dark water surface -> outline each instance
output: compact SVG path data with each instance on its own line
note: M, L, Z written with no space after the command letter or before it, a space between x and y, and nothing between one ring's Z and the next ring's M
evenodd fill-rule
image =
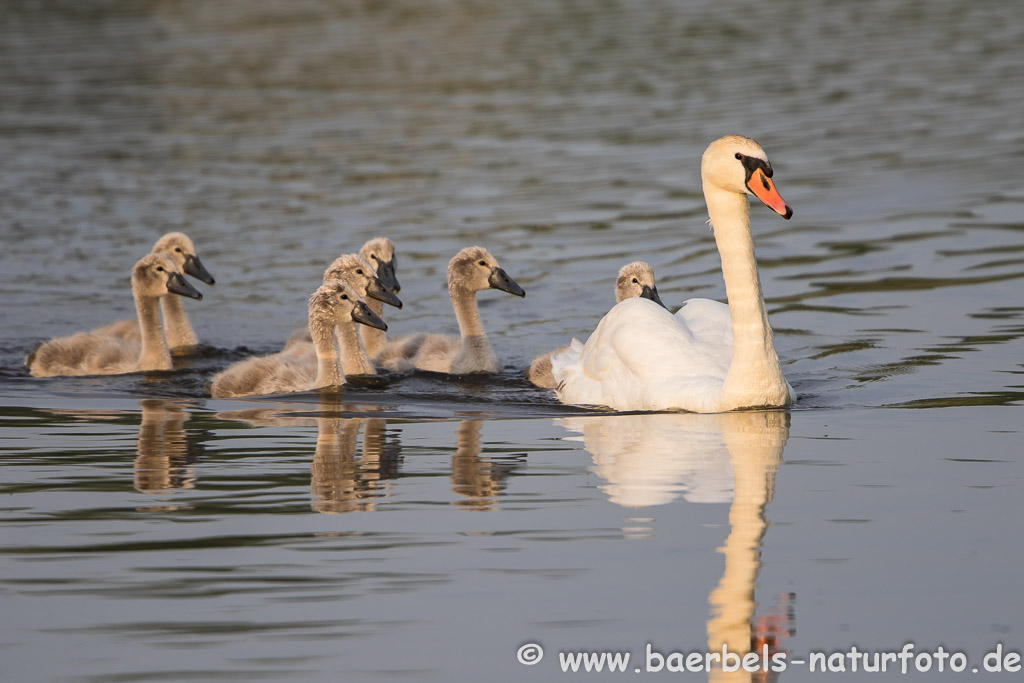
M591 679L636 677L648 644L664 653L770 641L795 659L814 651L962 650L974 668L993 649L1024 650L1020 581L1024 366L1024 115L1024 7L1006 2L478 2L28 2L6 2L0 17L0 510L0 677L3 681L360 680L378 681L547 680L559 678L558 651L630 651L629 674L577 674ZM589 332L613 301L613 274L627 260L649 260L666 303L725 294L699 185L699 155L710 139L733 131L758 138L771 156L779 189L797 213L786 223L759 206L751 208L761 273L780 356L801 400L792 410L721 415L605 415L564 407L520 378L531 357ZM305 301L327 262L380 233L397 242L404 309L387 315L394 333L455 328L444 284L446 262L461 246L483 243L529 293L524 301L493 291L479 296L485 324L505 372L488 381L416 374L356 382L342 392L242 401L208 400L209 376L248 353L274 351L305 318ZM188 232L218 283L187 308L208 352L172 372L93 378L30 379L21 362L36 342L132 315L129 267L168 229ZM532 668L515 661L518 647L541 643L547 655ZM792 665L777 680L820 680L804 666ZM695 680L766 680L717 672L688 675ZM900 674L848 673L835 678L891 680Z

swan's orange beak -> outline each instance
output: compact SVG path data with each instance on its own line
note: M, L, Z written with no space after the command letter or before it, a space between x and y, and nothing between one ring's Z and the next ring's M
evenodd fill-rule
M771 179L766 176L763 169L758 168L751 176L747 183L748 189L767 206L787 220L793 215L793 210L785 201L778 192Z

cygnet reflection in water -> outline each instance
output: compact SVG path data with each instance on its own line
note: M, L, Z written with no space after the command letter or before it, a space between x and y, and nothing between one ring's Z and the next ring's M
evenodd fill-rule
M188 438L184 426L190 416L182 404L159 399L144 399L139 402L142 410L137 443L137 456L134 462L134 485L138 491L149 494L159 494L177 490L194 488L196 479L194 464L204 452L202 441Z
M311 470L312 509L318 512L334 514L349 512L375 510L379 499L388 497L388 480L399 476L400 446L387 438L386 421L381 418L351 418L317 417L318 437ZM357 441L362 430L362 448L358 448Z
M481 442L480 431L483 421L474 419L467 419L460 422L456 432L456 449L451 461L451 479L452 491L463 497L456 500L452 504L465 508L479 510L497 510L497 500L507 485L507 478L518 468L522 461L519 457L509 460L497 460L490 458L480 458Z
M368 407L351 405L325 399L317 407L253 409L220 412L217 417L260 427L317 427L317 440L311 463L311 508L318 512L332 514L375 510L379 500L388 496L388 480L401 477L401 447L397 431L387 429L387 421L383 418L342 417L347 414L365 412ZM361 447L359 441L360 432L362 436Z

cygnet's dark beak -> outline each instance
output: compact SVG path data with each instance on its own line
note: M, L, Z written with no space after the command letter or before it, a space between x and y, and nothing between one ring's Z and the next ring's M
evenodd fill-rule
M202 300L202 294L187 282L181 274L176 272L170 272L166 287L169 292L198 300Z
M401 289L395 273L395 269L393 260L391 261L378 261L378 265L376 271L377 276L385 286L392 292L397 294Z
M389 328L384 321L366 306L365 302L359 301L353 309L351 316L354 321L385 332Z
M525 297L526 293L524 289L510 277L502 268L498 267L493 269L488 280L490 287L501 290L520 297Z
M372 278L366 289L368 296L372 298L400 309L403 307L403 303L379 277Z
M667 309L667 307L662 301L655 286L644 285L641 292L640 297L648 299Z
M202 264L199 258L194 254L188 254L185 258L183 269L185 273L202 281L207 284L211 285L215 285L215 279L206 269Z

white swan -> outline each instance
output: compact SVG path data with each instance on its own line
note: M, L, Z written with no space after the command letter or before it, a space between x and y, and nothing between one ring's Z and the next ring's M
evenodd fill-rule
M615 289L616 303L629 298L642 297L654 301L660 305L664 306L657 291L654 270L647 262L637 261L624 265L618 272ZM534 359L526 371L526 378L535 385L544 388L554 389L557 385L552 374L551 363L551 355L570 349L568 345L551 351L541 354Z
M36 377L121 374L130 372L172 369L172 363L161 325L157 301L169 293L201 299L202 295L187 283L172 260L164 255L151 253L139 260L132 269L131 283L137 314L136 326L140 329L140 343L92 332L80 332L68 337L52 339L34 350L26 360L31 375Z
M795 393L783 376L767 316L753 248L746 192L750 192L787 220L793 213L772 184L772 168L763 149L753 139L732 135L713 141L702 156L701 170L703 189L721 260L729 306L705 299L688 300L674 316L653 302L640 298L625 300L608 311L584 346L574 339L570 349L554 355L552 365L559 398L563 403L601 405L617 410L684 410L696 412L721 412L746 407L790 405L796 399Z
M372 312L380 319L380 311L386 303L401 309L402 303L389 287L385 285L375 273L373 266L359 254L353 253L340 255L326 269L323 276L323 283L338 279L351 286ZM311 360L315 359L315 351L308 327L294 331L283 348L282 353L293 356L307 356ZM373 367L367 359L364 365L343 368L344 374L374 374ZM372 329L374 332L385 333L369 326L360 326L359 333L361 342L366 349L364 330ZM372 357L368 349L359 355L360 359Z
M210 285L214 285L216 281L203 265L197 255L193 241L182 232L171 232L163 235L155 244L151 252L165 255L173 261L179 270ZM199 341L185 311L182 299L178 297L163 297L161 301L166 339L170 352L174 355L186 355L198 346ZM137 343L141 343L139 324L134 320L123 320L92 330L94 334L121 338Z
M340 281L332 281L321 285L309 299L309 329L315 345L316 361L312 362L305 358L280 353L268 356L251 358L232 365L213 377L211 392L212 398L221 398L305 391L328 386L337 386L344 383L344 373L339 368L338 348L335 343L335 328L341 347L341 362L360 366L368 363L355 330L355 323L385 327L385 323L373 314L350 286Z
M462 249L450 260L448 270L448 287L460 332L458 337L440 334L414 335L389 342L378 356L377 363L394 370L417 369L453 374L496 373L501 368L487 340L477 308L476 291L488 289L497 289L525 298L525 292L499 265L496 259L483 247L474 246Z

